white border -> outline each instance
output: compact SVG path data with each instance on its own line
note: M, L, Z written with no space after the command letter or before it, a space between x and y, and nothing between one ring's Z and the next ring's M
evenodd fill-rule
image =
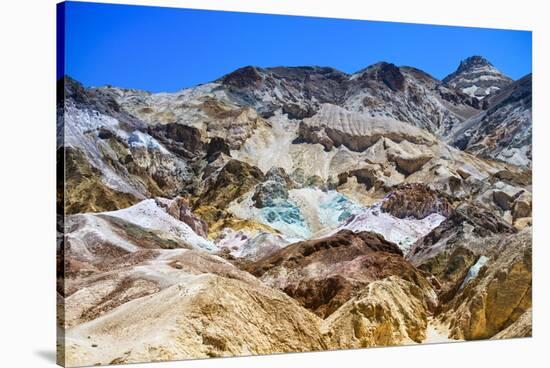
M55 342L55 286L55 230L55 0L13 0L2 2L0 27L1 73L0 86L2 106L0 114L1 149L0 262L1 281L0 324L1 347L0 364L4 367L33 367L53 366L52 355ZM550 334L548 286L550 264L549 249L545 228L550 222L547 213L550 184L548 180L550 154L548 147L550 118L548 113L550 80L548 47L550 36L545 1L504 1L462 0L458 1L398 0L389 1L315 0L240 0L213 1L209 0L113 0L107 2L136 4L345 18L533 30L534 48L534 247L534 338L527 339L481 342L314 353L148 364L142 367L331 367L340 366L475 367L480 366L503 367L541 366L546 359Z

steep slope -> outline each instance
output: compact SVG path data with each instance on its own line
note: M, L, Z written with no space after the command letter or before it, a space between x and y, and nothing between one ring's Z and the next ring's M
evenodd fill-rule
M231 73L218 80L224 87L233 100L251 106L264 116L271 116L275 110L280 109L291 118L299 119L313 115L318 108L319 104L331 102L335 103L341 100L345 92L348 76L344 73L329 67L278 67L265 69L251 66L247 66Z
M382 280L372 282L357 295L348 301L333 314L323 321L322 330L331 344L338 348L356 348L399 345L423 342L425 338L428 323L429 305L430 296L423 290L414 284L395 276L391 276Z
M528 337L532 336L532 309L529 309L524 313L513 323L505 329L493 336L492 339L502 339L513 338Z
M256 283L245 282L205 273L201 275L189 275L180 282L166 288L155 294L131 301L101 317L73 328L67 332L67 363L70 367L85 364L114 364L227 356L308 351L327 349L319 333L320 320L314 315L298 306L295 301L284 294Z
M311 118L302 120L298 134L299 138L294 142L313 146L322 145L327 154L317 155L317 162L328 169L324 176L337 176L339 186L345 185L351 178L363 185L362 196L371 196L377 191L388 192L390 187L405 182L429 183L434 188L455 196L464 196L469 194L479 182L497 171L504 169L505 165L486 161L460 151L442 142L435 136L423 130L389 118L378 118L362 113L351 112L334 105L325 104L318 113Z
M359 212L340 225L336 231L343 229L348 229L354 231L373 231L382 235L388 240L396 243L403 252L407 253L412 245L418 240L439 226L453 211L447 196L432 189L427 186L415 183L416 184L404 184L393 187L392 191L380 202Z
M368 113L373 116L388 116L429 130L433 132L446 130L474 114L479 107L477 100L456 91L452 88L446 88L434 78L416 69L407 67L398 67L392 64L381 62L350 75L331 68L321 67L284 67L268 68L246 67L229 74L218 80L223 86L230 98L238 103L251 106L265 116L270 116L279 109L291 119L301 119L313 116L325 102L344 107L349 110Z
M446 86L431 76L417 69L409 67L398 67L389 63L381 62L370 66L350 76L350 83L345 100L342 106L349 110L365 113L374 117L389 117L427 130L433 133L444 134L452 128L477 112L480 107L478 101L451 87Z
M482 339L491 337L514 324L523 325L524 334L530 335L530 331L525 327L531 324L529 315L523 316L532 306L532 268L531 229L526 229L522 232L501 239L489 250L486 262L473 277L464 281L461 288L450 302L441 308L445 311L439 318L449 323L451 336L459 338L474 339ZM521 334L508 329L503 335Z
M522 166L530 166L532 158L532 78L530 74L513 83L508 84L495 94L487 97L488 109L482 113L465 122L462 128L455 132L451 137L453 144L461 149L470 151L480 156L490 157Z
M189 162L168 150L147 132L147 125L137 118L124 111L108 91L101 89L86 89L70 78L64 78L62 84L65 91L65 97L59 124L63 124L63 139L59 143L68 152L65 156L67 175L66 211L71 212L112 210L148 197L159 196L173 197L183 191L186 184L193 180L193 171ZM181 141L185 145L194 144L189 139Z
M314 144L318 143L324 146L325 150L329 151L334 147L339 147L343 145L351 151L360 152L364 151L375 143L383 136L396 142L407 141L411 143L428 145L435 143L435 138L424 131L396 120L385 118L371 118L368 114L350 112L335 105L325 104L312 118L303 120L299 131L299 136L302 141Z
M439 320L445 325L449 326L450 334L453 338L471 340L491 337L516 322L531 305L531 229L527 228L518 233L505 222L488 211L474 206L463 204L442 224L416 243L407 256L413 265L433 275L437 280L437 289L440 304L438 308ZM527 321L517 323L522 325L521 330L527 329Z
M476 55L467 58L461 61L456 71L444 78L443 81L446 85L460 90L464 93L476 98L482 99L504 88L513 81L503 74L484 58Z

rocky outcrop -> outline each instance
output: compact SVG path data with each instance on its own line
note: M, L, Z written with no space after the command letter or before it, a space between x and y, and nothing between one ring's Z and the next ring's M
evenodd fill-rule
M393 91L402 91L405 89L405 85L406 81L405 76L401 72L399 68L393 64L389 63L382 62L369 67L362 71L358 72L357 80L362 81L371 80L381 82Z
M454 248L468 243L475 239L488 237L493 235L512 234L517 231L508 223L481 206L468 203L462 203L450 214L448 218L430 232L416 242L407 254L407 258L416 266L434 274L440 274L437 270L438 264L446 265L450 262L448 258ZM445 259L438 259L443 256Z
M532 159L532 150L531 146L532 136L532 76L528 75L507 86L494 95L486 98L490 108L464 122L462 127L450 136L451 142L460 149L467 150L481 156L489 157L525 167L529 167Z
M157 196L172 197L192 188L194 180L192 164L183 156L170 152L161 143L148 133L148 129L145 123L123 109L110 90L98 89L86 89L75 82L67 79L65 83L65 99L60 107L58 118L64 129L58 145L67 152L71 152L71 156L66 157L65 176L83 178L82 173L87 172L88 180L79 179L76 196L88 197L89 211L118 209L145 198ZM85 206L86 201L81 200L80 206ZM83 208L76 211L82 212Z
M513 323L509 326L492 337L491 339L502 339L515 338L532 337L532 309L530 308L524 313Z
M526 229L519 233L503 238L491 253L492 257L481 269L477 276L464 286L444 309L447 313L440 317L449 323L451 336L456 338L475 339L490 338L514 323L532 306L532 254L530 229Z
M200 157L204 154L206 148L201 135L200 131L196 128L176 123L169 123L167 124L160 124L153 127L149 128L149 134L155 138L172 152L189 159Z
M408 141L412 143L429 145L435 142L431 135L420 129L393 119L378 117L374 118L366 114L351 112L334 105L324 104L316 115L302 122L299 131L299 139L304 142L321 144L328 151L335 147L344 146L353 151L362 152L377 142L380 138L384 137L396 142Z
M228 86L236 88L252 88L260 86L263 79L260 73L260 69L252 66L248 66L238 69L231 73L224 76L221 80L222 83Z
M260 68L248 66L224 76L219 80L234 99L245 102L255 108L264 116L270 116L279 108L291 118L301 119L313 115L318 108L319 103L334 102L341 100L345 92L347 76L346 74L332 68L322 67L290 67Z
M192 207L193 213L198 216L208 224L210 231L210 235L216 237L219 231L228 226L238 230L250 225L250 221L243 223L243 221L234 218L227 210L228 205L237 198L239 198L263 181L264 175L259 169L244 162L232 159L212 163L212 172L204 171L205 178L200 195L193 200ZM261 227L260 223L252 227ZM214 166L219 164L220 167Z
M427 155L416 155L414 156L405 154L401 151L398 153L389 153L388 156L391 160L395 162L397 170L406 176L408 176L416 172L421 168L429 161L434 157Z
M331 347L342 349L397 345L415 343L421 343L424 339L427 326L428 306L427 299L429 299L424 290L412 283L395 276L391 276L385 279L372 282L330 316L323 322L322 329Z
M205 183L203 192L195 203L195 207L206 205L214 206L221 209L227 206L230 202L244 194L254 186L263 180L264 174L257 168L240 161L231 159L220 169L207 178Z
M266 174L263 182L257 186L252 197L256 207L260 208L273 206L280 200L284 200L288 199L288 190L294 188L294 183L282 168L271 168Z
M452 87L447 87L430 75L418 69L405 66L399 67L383 61L370 66L351 75L350 81L345 100L342 106L350 110L360 112L373 117L388 117L425 129L430 132L445 135L449 130L477 112L480 106L475 99Z
M206 159L210 162L214 161L219 158L221 154L230 155L230 148L228 144L221 138L217 137L213 137L209 142L207 146Z
M189 206L189 202L182 197L177 197L171 200L156 199L156 203L161 207L165 208L168 214L181 221L187 224L194 232L203 237L206 238L208 237L208 224L203 220L193 214Z
M516 231L511 225L500 219L487 210L470 204L460 204L441 224L415 243L411 248L406 257L414 265L421 270L433 275L440 303L446 303L453 298L461 287L468 274L479 260L488 254L488 250L492 244L503 236L508 236Z
M333 236L292 244L253 264L249 270L268 285L278 288L299 301L305 307L313 311L320 316L327 317L371 282L393 275L397 275L425 290L432 289L423 274L406 262L398 246L385 240L382 236L369 232L354 233L348 230L342 230Z
M269 126L268 122L262 119L255 110L249 107L244 107L234 108L213 113L211 106L205 107L203 104L202 109L206 109L210 120L206 123L205 128L207 136L211 138L220 138L224 140L230 149L239 149L243 144L253 133L256 129L260 129L263 126ZM216 100L209 103L212 104L220 104Z
M450 215L453 210L448 197L422 184L404 184L398 186L386 197L381 206L381 210L389 213L396 217L400 218L413 217L417 219L422 219L433 213L438 213L446 217Z
M341 106L353 111L363 112L376 117L390 116L395 119L425 128L432 132L448 129L474 114L480 108L477 100L451 87L445 87L440 81L417 69L409 67L398 67L390 63L380 62L350 75L331 68L323 67L286 67L264 68L249 66L237 70L217 80L228 94L230 99L252 107L265 117L272 116L279 107L290 119L303 119L313 116L325 102Z
M60 160L64 160L65 173L65 185L57 190L63 192L63 199L58 198L58 204L66 214L71 214L89 212L97 212L115 210L121 208L127 207L138 202L139 198L132 194L128 193L119 192L107 186L100 179L101 175L100 171L91 165L80 150L71 148L65 148L64 157L59 157Z
M521 218L530 217L532 212L532 196L528 193L525 192L516 197L511 206L511 212L513 216L514 220Z

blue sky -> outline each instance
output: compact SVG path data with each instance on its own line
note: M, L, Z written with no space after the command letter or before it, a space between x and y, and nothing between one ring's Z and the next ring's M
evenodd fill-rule
M287 16L107 4L67 2L65 6L65 73L88 86L112 85L154 91L173 91L211 81L242 66L253 65L264 67L281 65L290 66L310 65L331 66L348 73L352 73L378 61L417 67L440 79L455 70L460 60L472 55L483 55L504 73L515 79L532 72L532 32L473 28Z

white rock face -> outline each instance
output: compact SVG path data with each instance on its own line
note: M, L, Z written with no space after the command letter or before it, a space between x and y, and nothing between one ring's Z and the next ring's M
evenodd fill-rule
M88 110L80 109L75 106L70 105L65 108L64 115L64 146L75 148L83 152L91 164L103 174L102 180L107 186L120 191L132 194L139 198L144 198L143 194L144 188L137 188L128 181L121 173L116 171L105 162L102 150L104 149L108 152L108 147L97 138L97 131L102 128L110 130L127 139L129 134L121 128L118 121L112 117L93 110Z
M67 223L77 228L72 231L68 232L65 240L71 244L71 251L83 259L90 261L96 257L89 249L93 244L100 244L104 243L121 249L128 252L135 252L139 248L115 232L111 227L107 221L94 214L77 214L68 219Z
M419 239L441 224L445 219L445 217L437 213L432 214L422 219L409 218L401 219L384 212L380 210L380 204L378 204L352 217L345 223L340 226L335 230L326 235L334 234L343 229L351 230L355 232L366 231L372 231L381 234L386 239L397 244L403 251L405 255L412 245Z
M237 231L226 227L216 241L216 245L220 250L225 251L234 256L251 260L257 260L272 253L277 250L284 247L290 243L282 235L259 231L250 232L241 230Z
M476 278L481 268L488 260L489 259L485 256L480 256L479 258L473 266L471 266L459 289L461 289L472 280Z
M131 207L115 211L103 213L107 215L120 218L148 229L163 231L179 238L193 246L206 250L211 251L217 250L217 247L211 242L198 235L185 223L176 219L167 213L165 209L158 206L154 199L147 199Z
M353 151L361 152L373 145L383 136L396 142L406 141L419 144L435 144L435 138L424 130L391 118L373 117L363 113L352 112L338 106L324 103L318 113L312 117L303 121L304 126L301 133L303 138L323 145L328 151L334 146L338 147L342 145Z

